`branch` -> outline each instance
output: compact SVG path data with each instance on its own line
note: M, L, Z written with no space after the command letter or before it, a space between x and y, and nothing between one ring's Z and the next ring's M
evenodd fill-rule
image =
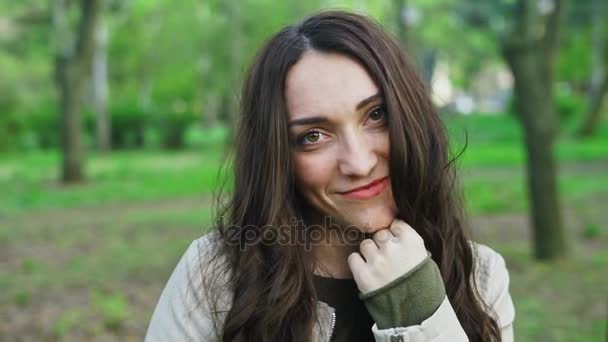
M88 71L92 58L95 44L94 37L95 28L98 24L101 8L102 0L81 0L81 7L82 13L78 28L78 39L76 47L76 58L81 67Z
M504 36L501 43L503 55L508 56L515 54L519 51L526 50L534 43L530 33L531 9L530 2L527 0L518 0L512 14L512 31Z
M557 48L559 37L559 30L563 9L563 0L554 0L554 7L552 11L548 15L546 19L545 29L545 33L543 37L542 42L548 49L553 50Z
M52 17L48 9L36 9L38 10L33 10L22 14L16 17L14 21L20 25L26 26L35 25L47 25L51 23Z

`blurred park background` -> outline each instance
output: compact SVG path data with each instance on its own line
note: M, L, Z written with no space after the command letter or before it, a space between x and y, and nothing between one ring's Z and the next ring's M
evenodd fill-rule
M188 244L211 227L212 197L219 175L230 175L230 168L220 168L229 148L240 82L246 66L261 43L278 29L322 8L348 9L372 15L400 40L433 90L433 98L445 121L455 155L468 145L457 163L474 239L490 245L505 257L511 276L511 291L516 307L515 336L517 341L608 341L608 99L608 3L604 0L349 0L283 0L0 0L0 341L141 340L164 284Z

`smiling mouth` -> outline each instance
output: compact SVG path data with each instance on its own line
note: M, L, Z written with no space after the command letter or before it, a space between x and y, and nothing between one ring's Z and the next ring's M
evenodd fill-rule
M369 184L346 192L340 193L343 196L350 199L367 199L372 198L378 195L388 186L389 182L389 176L374 181Z

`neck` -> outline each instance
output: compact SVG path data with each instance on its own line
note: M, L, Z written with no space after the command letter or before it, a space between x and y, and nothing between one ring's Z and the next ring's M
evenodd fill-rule
M353 276L347 261L349 255L354 252L358 251L358 245L327 242L312 247L315 260L315 268L314 273L321 276L335 278L353 278Z
M318 219L314 221L315 239L311 241L311 250L314 261L314 273L321 276L336 278L354 278L347 261L349 255L354 252L358 252L360 242L368 236L364 233L356 232L351 229L347 235L343 228L345 224L338 224L329 220L324 220L321 223ZM309 229L311 226L309 219Z

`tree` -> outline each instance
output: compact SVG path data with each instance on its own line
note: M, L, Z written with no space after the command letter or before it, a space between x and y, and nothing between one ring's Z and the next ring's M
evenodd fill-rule
M471 26L488 29L499 43L500 51L514 78L514 93L517 116L523 127L527 161L526 166L531 216L534 254L537 259L553 259L566 253L565 235L562 223L557 182L557 169L553 150L557 132L558 118L556 113L553 88L555 74L554 65L557 54L560 20L563 5L561 0L517 0L514 4L505 0L496 0L479 3L471 1L462 4L459 10L461 17Z
M558 35L562 1L558 0L541 2L530 0L518 0L515 7L513 28L502 41L502 51L514 77L514 90L518 117L523 126L527 152L528 188L530 192L535 256L539 259L550 259L563 255L566 250L556 178L557 174L553 148L556 133L557 121L553 95L554 65L558 42Z
M409 50L412 45L410 34L408 27L407 15L408 7L406 0L393 0L393 8L395 17L396 29L396 33L404 49Z
M433 77L437 56L436 48L432 47L432 42L428 42L424 44L416 37L419 32L414 32L415 30L422 31L419 27L422 14L420 8L411 4L406 0L393 0L392 10L395 21L395 33L400 42L402 47L405 51L414 61L418 63L422 76L426 83L430 85Z
M105 152L110 150L111 146L111 126L110 117L107 111L107 103L109 90L108 81L108 65L107 56L108 28L104 21L100 20L99 24L95 26L94 39L95 43L92 64L92 80L91 84L92 92L92 102L96 120L96 146L99 151Z
M79 8L80 12L80 18L76 32L75 43L72 39L73 34L70 29L68 10L68 0L55 0L53 4L53 22L56 46L55 69L55 79L59 96L59 109L62 159L61 176L64 183L84 181L83 162L84 152L83 148L81 106L84 85L87 77L90 73L92 57L94 49L94 34L101 11L101 0L81 0Z
M594 0L590 2L591 6L590 20L592 28L592 44L591 80L589 90L589 97L587 109L582 122L577 133L579 137L587 137L593 135L597 130L601 119L602 107L608 92L608 44L605 43L608 36L608 30L605 18L608 13L608 5L600 0Z

